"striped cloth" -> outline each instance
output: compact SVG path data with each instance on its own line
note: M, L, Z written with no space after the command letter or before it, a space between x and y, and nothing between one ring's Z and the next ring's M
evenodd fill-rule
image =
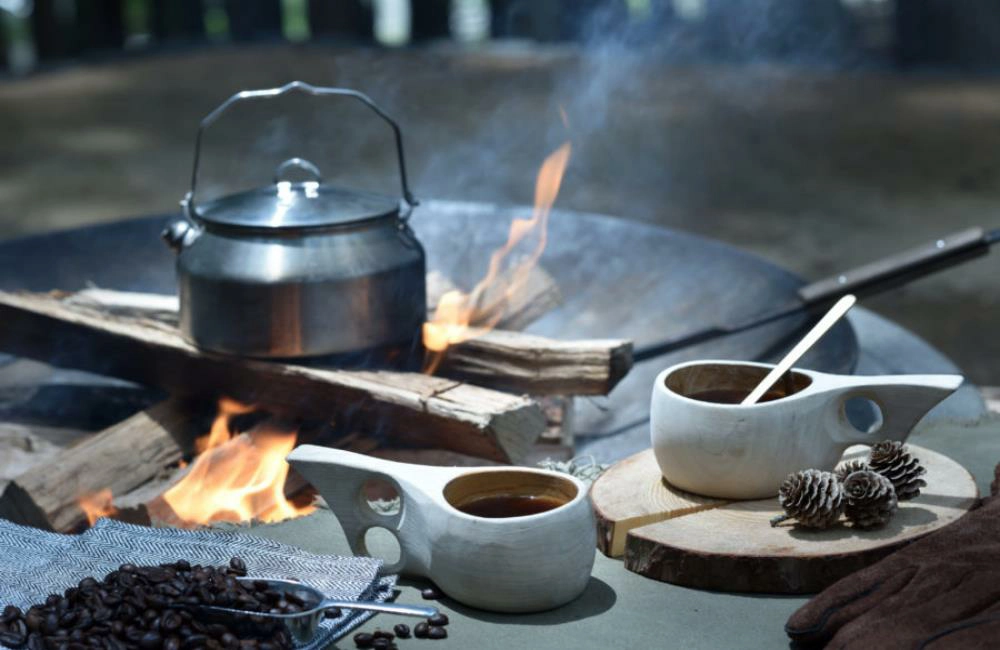
M42 602L49 593L60 593L89 575L100 578L126 562L138 565L153 565L185 559L193 564L227 565L231 557L238 556L245 561L249 576L271 578L295 578L337 599L384 601L392 596L396 576L378 576L382 560L364 557L344 557L313 554L269 540L244 534L206 530L195 531L144 527L103 519L81 535L66 535L46 532L0 519L0 609L10 603L25 609L32 604ZM344 610L340 618L323 620L318 637L308 646L310 650L323 647L351 631L374 614L357 610Z

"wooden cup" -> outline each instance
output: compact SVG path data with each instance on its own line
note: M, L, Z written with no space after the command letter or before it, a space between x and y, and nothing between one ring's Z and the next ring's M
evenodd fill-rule
M588 583L595 556L596 532L587 486L572 476L538 469L497 467L483 468L444 468L393 462L332 448L302 445L289 454L287 461L321 493L338 519L354 554L369 555L364 536L373 528L387 529L399 543L401 557L384 571L429 578L450 597L469 606L500 612L537 612L564 605L580 595ZM533 515L496 518L476 517L457 509L470 501L489 496L519 496L548 497L564 504ZM364 485L372 480L385 481L393 487L401 498L401 507L395 514L381 514L370 507Z
M698 494L727 499L757 499L774 497L787 474L810 468L832 470L848 446L888 439L902 441L931 408L957 389L964 379L956 375L843 376L793 368L787 378L786 397L747 406L694 399L690 396L713 389L749 394L773 366L765 364L730 361L695 361L675 365L659 374L653 385L651 401L651 442L662 476L674 486ZM869 399L880 409L883 423L867 433L858 430L847 418L846 403L853 398Z

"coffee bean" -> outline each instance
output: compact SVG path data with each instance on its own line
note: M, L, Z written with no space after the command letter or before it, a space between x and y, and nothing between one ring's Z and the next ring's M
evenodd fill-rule
M206 626L206 633L211 636L218 638L225 634L228 630L224 625L220 624L210 624Z
M289 650L294 644L285 630L264 619L249 617L255 628L230 628L221 623L201 623L196 615L198 605L221 604L251 611L275 610L282 613L301 611L305 604L300 597L270 589L266 582L243 584L233 576L247 572L241 558L233 558L227 567L193 566L186 562L167 563L156 566L123 565L116 571L109 572L103 579L85 578L62 594L47 597L44 604L32 605L25 614L12 607L0 610L0 632L7 645L30 646L30 650L155 650ZM243 633L256 636L240 638Z
M379 637L380 638L375 638L371 647L375 650L388 650L393 643L388 639Z
M438 626L442 627L448 625L449 621L448 617L444 613L438 612L427 619L428 623L432 626Z
M448 634L446 628L439 626L435 626L431 625L428 630L428 638L437 640L447 638Z
M47 614L42 625L42 631L46 634L54 634L59 628L59 616L53 611Z
M374 636L369 633L357 633L353 638L357 648L368 648L372 647L374 640Z
M114 637L106 637L104 640L106 650L126 650L126 647L121 641Z
M2 632L0 635L0 644L12 648L19 648L26 643L26 638L11 632Z
M17 635L26 639L29 633L26 622L22 619L19 619L9 624L9 631Z
M443 594L434 586L422 589L421 594L422 598L426 600L436 600L441 598Z
M36 632L40 630L44 621L44 617L38 609L31 608L25 618L28 627L32 632Z
M409 638L411 635L410 629L408 625L400 623L395 625L393 629L396 636L402 639Z
M161 647L163 640L159 633L151 630L143 635L139 642L140 647L144 650L157 650Z
M170 633L179 629L183 622L181 614L174 610L169 610L164 612L160 620L160 628L165 632Z
M19 608L13 605L9 605L4 608L2 615L0 615L0 619L4 624L8 624L18 619L22 618L23 614Z
M422 621L414 626L413 631L414 636L418 638L427 638L429 630L429 625L426 621Z
M230 567L237 575L244 576L247 574L247 568L245 562L241 558L237 557L233 557L230 561Z

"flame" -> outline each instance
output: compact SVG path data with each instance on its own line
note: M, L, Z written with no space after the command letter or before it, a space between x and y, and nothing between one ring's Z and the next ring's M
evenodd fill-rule
M112 516L118 513L118 509L113 504L113 495L111 489L103 489L94 493L86 494L80 497L77 502L79 506L87 517L88 525L92 526L99 518Z
M536 178L533 213L530 219L517 218L512 221L505 245L492 253L486 275L468 294L457 290L446 292L439 301L432 319L423 325L423 345L433 353L425 371L433 373L440 361L443 352L451 345L467 340L493 328L503 315L502 304L499 309L497 302L503 303L524 289L532 269L543 252L547 241L547 224L550 210L558 195L562 179L571 154L571 143L565 142L545 159ZM532 234L537 240L526 254L505 268L508 256ZM501 296L487 304L483 304L488 298L488 293Z
M270 522L300 516L312 511L312 506L297 506L285 498L284 487L289 468L285 458L296 444L297 432L285 431L267 423L257 426L250 432L234 436L229 432L232 416L253 411L253 407L226 399L220 401L219 412L208 434L199 439L195 447L202 452L192 461L190 470L183 479L164 493L161 498L179 521L186 525L200 525L218 521L242 522L251 520Z

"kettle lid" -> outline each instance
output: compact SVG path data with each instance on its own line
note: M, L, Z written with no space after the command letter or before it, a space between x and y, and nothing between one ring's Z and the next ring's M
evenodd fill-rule
M222 197L190 207L195 217L207 222L229 226L271 229L308 228L350 224L400 215L400 200L389 196L337 187L324 184L315 165L301 158L293 158L281 164L276 171L274 184ZM293 167L308 172L312 179L294 182L285 179L285 173Z

